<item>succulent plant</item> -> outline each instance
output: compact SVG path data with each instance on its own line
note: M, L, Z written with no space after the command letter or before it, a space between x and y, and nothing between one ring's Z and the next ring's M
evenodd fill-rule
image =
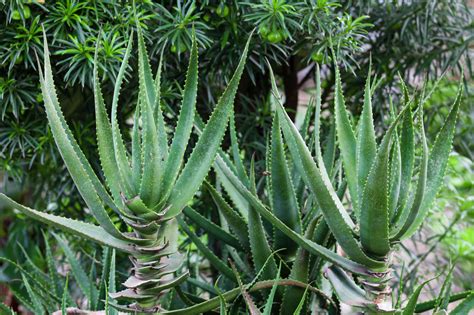
M374 87L369 77L366 83L363 110L355 132L345 107L339 70L336 70L335 100L334 105L336 138L329 139L324 155L320 145L320 126L321 88L318 68L316 80L315 115L313 136L307 136L308 114L302 130L298 130L284 109L272 74L273 93L277 101L270 143L267 147L266 183L258 195L255 186L255 173L252 169L248 177L242 169L238 154L234 154L234 163L222 153L218 155L214 167L225 191L235 206L235 211L211 186L211 190L224 220L238 238L245 241L241 227L237 227L229 213L233 211L247 227L252 259L256 272L261 270L260 279L275 279L279 262L291 266L287 278L309 284L318 278L314 270L321 261L310 259L311 254L322 258L329 264L324 273L331 283L340 301L368 312L399 312L392 303L392 294L390 286L392 257L399 243L414 234L420 226L429 210L441 185L451 147L462 91L461 86L455 101L430 150L423 128L423 105L431 92L410 98L405 85L403 104L398 114L392 113L390 125L377 144L372 115L371 95ZM304 297L305 289L288 286L282 297L281 314L293 313ZM327 241L329 236L334 238L343 255L334 252ZM339 148L341 164L333 163L335 144ZM347 183L348 194L343 194ZM266 223L270 223L271 229L265 228ZM405 312L411 312L408 305ZM416 150L418 140L420 150Z
M94 171L75 140L62 113L55 89L46 38L44 44L44 73L40 73L41 85L48 121L59 151L88 209L99 225L77 221L28 208L15 202L4 194L0 194L0 199L13 208L32 218L54 226L76 235L113 248L128 253L133 265L130 276L124 283L124 290L110 295L118 301L129 301L128 305L116 306L120 309L151 312L158 310L162 293L186 280L187 272L175 276L182 263L182 257L177 251L178 227L176 217L193 197L210 169L224 135L246 59L248 43L234 75L222 95L186 162L185 153L194 124L198 79L198 48L194 38L182 99L179 117L170 146L160 104L161 65L153 79L141 30L138 28L138 56L139 94L133 123L131 151L125 145L117 117L120 89L132 50L133 36L130 37L125 55L115 86L109 119L99 83L97 62L94 71L94 89L98 148L104 181ZM121 230L111 219L118 217L127 228L126 232Z

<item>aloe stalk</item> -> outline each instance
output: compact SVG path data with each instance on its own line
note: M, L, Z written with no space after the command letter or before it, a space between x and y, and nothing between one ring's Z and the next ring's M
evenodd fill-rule
M115 86L110 119L107 112L98 77L97 60L94 69L94 87L98 148L105 184L100 181L73 137L61 110L55 89L49 56L48 44L44 35L44 70L40 72L40 79L48 121L59 151L82 197L99 225L77 221L28 208L17 203L5 195L0 193L0 200L29 217L54 226L76 235L128 253L133 265L130 277L124 282L122 291L115 292L114 278L109 279L110 283L109 291L110 297L126 305L115 305L121 309L137 312L154 312L159 309L161 296L170 289L186 280L188 272L180 273L183 258L177 251L178 224L177 217L199 188L213 163L226 129L231 112L239 81L243 72L249 41L232 79L220 99L191 154L184 165L184 156L193 127L198 83L198 47L194 37L180 111L174 137L169 148L160 103L160 68L154 80L151 70L142 33L138 27L139 92L132 136L132 151L125 146L117 118L120 88L132 49L133 39L131 35ZM119 230L112 220L112 216L117 216L134 232L130 233ZM235 243L237 239L229 235L229 239Z

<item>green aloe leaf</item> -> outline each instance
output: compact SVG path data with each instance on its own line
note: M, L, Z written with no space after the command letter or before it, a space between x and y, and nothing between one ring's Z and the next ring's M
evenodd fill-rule
M450 315L460 315L469 314L474 308L474 293L472 293L463 301L451 311Z
M45 76L40 72L40 81L43 94L45 107L49 123L54 139L71 176L75 183L81 195L99 224L109 233L116 238L126 240L139 241L120 232L112 222L99 197L109 196L101 184L93 184L98 180L90 165L85 158L77 143L73 137L60 108L55 91L46 39L44 51L45 59ZM111 203L112 207L116 208L112 201ZM100 193L103 189L106 193Z
M4 304L5 303L0 302L0 311L3 313L1 314L12 315L18 314L12 310L14 309L9 308L11 307Z
M69 274L66 274L66 278L63 291L61 303L61 313L62 315L67 314L68 298L69 297L68 288L69 278Z
M30 310L34 312L34 314L44 314L45 312L44 308L39 297L33 290L30 284L28 279L26 278L24 274L22 274L22 282L25 286L29 297L30 297L30 301L32 302L33 309Z
M413 222L418 215L420 208L424 198L427 181L428 167L428 148L425 134L424 129L422 112L422 108L420 106L419 110L420 138L421 138L423 151L421 162L419 169L417 188L412 205L406 216L401 217L406 220L399 223L392 232L392 238L395 240L399 240L402 235L406 232Z
M356 139L345 104L344 95L343 96L339 67L335 64L335 93L334 106L337 137L345 171L352 203L357 215L359 213L358 190L358 177L356 159L357 146Z
M419 296L424 286L429 282L433 280L434 279L430 279L421 283L415 290L410 297L408 302L406 306L404 307L402 315L411 315L415 313L416 311L416 307Z
M152 208L159 202L162 178L162 168L163 162L161 149L159 143L154 111L156 99L156 90L149 63L142 32L139 27L138 32L139 64L139 93L141 101L140 105L143 128L142 138L143 144L142 160L143 168L143 173L140 188L140 196L146 205Z
M40 79L43 78L43 84L48 93L48 96L50 100L50 104L58 114L60 122L64 131L65 135L69 140L83 167L99 196L107 205L113 209L115 209L115 205L111 197L103 186L84 155L74 138L71 131L67 126L66 122L62 114L55 88L52 73L49 55L49 51L45 32L43 29L44 45L44 79L41 73L41 67L38 66L40 73Z
M134 115L134 119L132 133L132 174L133 182L137 191L139 190L142 178L142 142L140 128L140 102L138 102L135 111Z
M115 154L114 150L113 141L112 127L108 117L99 81L98 72L98 61L97 59L99 46L97 44L94 60L94 92L95 108L97 137L99 157L106 181L114 199L116 204L121 204L121 199L120 194L121 190L120 183L120 176L115 158Z
M236 210L238 210L243 219L247 221L248 220L249 204L245 197L242 196L228 180L225 176L221 176L222 172L217 164L215 167L218 178L224 189L230 198L230 199L235 206ZM239 177L237 172L234 168L234 166L228 159L224 154L219 155L223 158L227 166ZM250 184L248 179L243 179L244 182L247 188Z
M243 72L251 37L249 37L238 66L233 76L218 102L205 128L203 129L198 141L195 146L192 153L177 180L168 202L171 207L165 215L165 218L171 218L178 214L199 188L213 163L226 129L228 120L230 115L240 79Z
M272 210L276 217L297 233L301 233L301 221L299 212L299 208L285 155L282 137L278 118L275 113L273 121L271 147L271 161L270 168L272 199ZM283 254L288 255L293 255L296 251L295 243L280 231L274 230L274 250L285 248Z
M244 165L242 159L240 155L240 151L238 145L237 134L235 124L235 115L234 111L232 111L230 119L230 127L229 125L230 132L231 144L232 156L236 169L237 175L238 173L239 178L244 181L248 181L248 177L246 173Z
M53 288L53 292L56 296L60 296L62 292L62 285L60 282L60 276L59 276L57 267L55 263L50 244L48 239L45 233L43 231L43 236L45 244L45 252L47 266L48 270L48 274L51 280L51 287Z
M308 290L306 288L303 294L303 297L301 298L297 307L293 314L294 315L300 315L303 308L305 304L306 295Z
M161 107L161 74L163 66L164 59L163 54L163 50L162 50L158 67L157 72L155 78L155 84L156 98L154 106L155 121L157 128L158 136L158 140L160 148L159 154L162 161L167 161L169 154L168 141L168 137L162 110Z
M104 303L107 299L107 280L108 280L111 255L111 248L107 247L103 247L102 253L102 257L101 262L102 270L100 275L100 279L98 285L98 293L97 304L96 309L104 309L105 304Z
M309 252L302 248L298 248L295 259L292 266L290 274L289 279L293 279L304 283L308 283L308 278L310 262L310 256ZM295 311L298 307L299 302L304 296L305 292L302 288L296 287L286 287L284 292L283 299L280 310L280 314L290 314ZM312 220L306 230L305 235L305 239L313 239L314 232L317 224L319 220Z
M112 236L104 229L102 227L79 221L49 214L26 207L14 201L0 192L0 200L8 206L21 212L31 218L66 231L83 238L88 239L97 243L115 248L128 253L135 253L133 246L127 242Z
M233 271L238 282L240 290L240 292L242 295L247 306L250 315L261 315L260 311L253 300L251 296L247 290L246 286L243 285L242 281L238 272L233 264L231 264L232 268Z
M399 136L395 132L393 146L391 154L390 165L390 176L389 183L390 181L389 190L389 220L391 220L395 215L397 209L397 205L400 197L400 191L402 175L401 158L401 153Z
M374 125L373 122L370 84L370 67L366 83L364 97L364 104L358 127L356 151L356 159L358 186L358 198L360 202L362 199L362 193L366 184L368 175L377 153L377 148ZM350 176L349 173L346 175Z
M390 251L389 232L389 178L390 172L389 168L390 146L396 132L397 127L405 112L410 110L410 103L404 107L391 124L383 138L379 148L374 162L369 173L362 197L360 216L360 229L361 243L364 249L368 252L379 257L383 257Z
M17 263L9 259L4 257L0 257L0 261L6 263L10 264L20 271L22 275L26 277L30 281L32 285L32 289L36 290L36 294L40 296L48 302L52 303L56 303L60 301L60 298L53 294L53 292L46 287L34 274L28 272L27 270ZM22 294L18 292L15 292L13 286L8 288L13 292L15 297L22 297ZM30 305L29 303L27 304L24 305ZM27 299L23 301L28 301Z
M452 265L450 261L450 264L449 269L440 291L439 292L438 297L438 301L435 310L434 309L435 312L440 311L447 311L449 300L451 293L453 276L453 272L455 265Z
M462 96L462 84L461 82L456 99L447 118L443 126L437 135L434 143L430 151L428 162L427 184L426 185L424 197L417 216L404 234L399 238L402 240L407 238L414 234L425 218L431 206L442 183L448 159L451 149L458 112Z
M275 280L275 282L267 299L267 301L264 308L263 315L271 315L275 297L277 291L278 285L278 281L280 280L281 268L281 263L280 263Z
M166 162L163 180L163 200L166 200L171 192L174 183L177 177L182 164L186 147L192 131L194 119L197 94L198 80L198 52L196 39L194 35L190 59L186 77L181 108L176 128L170 150L169 156Z
M122 191L126 196L128 198L133 198L136 194L137 190L133 182L132 172L128 158L128 154L123 141L117 117L118 115L118 104L121 86L124 78L125 72L128 66L128 62L133 44L133 33L131 33L125 54L115 83L113 97L112 101L111 120L113 141L116 163L118 167L118 171L121 179L120 183L122 184Z
M400 138L400 148L401 170L401 174L399 196L396 211L391 219L392 223L398 222L401 216L403 215L402 210L404 209L409 196L411 182L412 180L412 175L414 164L414 159L415 151L413 119L411 110L409 110L404 113ZM408 99L408 96L404 97Z
M415 308L415 313L420 313L428 311L434 309L438 303L438 298L436 298L424 302L418 303ZM466 290L468 291L464 291L451 295L449 299L449 303L455 302L466 298L474 294L474 290Z

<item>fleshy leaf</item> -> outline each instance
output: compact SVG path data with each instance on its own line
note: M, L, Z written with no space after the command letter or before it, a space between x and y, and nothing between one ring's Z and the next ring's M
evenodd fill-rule
M299 208L285 155L282 137L278 118L275 113L273 121L272 131L271 152L271 165L270 169L272 198L272 210L276 217L277 217L290 228L299 234L301 231L301 223L300 219ZM274 230L274 250L285 248L283 254L288 255L293 255L296 251L296 244L278 230Z
M339 68L336 64L335 67L336 76L335 81L335 94L334 103L335 119L337 135L345 172L348 183L349 190L353 207L358 215L359 210L358 199L358 189L357 191L358 179L356 165L356 153L357 147L356 140L345 104L340 75Z
M165 170L163 178L163 192L162 200L167 199L172 189L172 187L178 175L184 156L188 141L190 137L194 120L198 82L198 52L196 38L193 35L193 42L189 64L186 77L181 108L176 129L174 133L173 140L170 148L170 152L165 165Z
M372 109L370 85L370 69L365 86L364 104L358 127L356 159L358 184L358 199L361 200L363 191L372 165L377 153L377 147L372 113Z
M228 232L227 232L217 225L204 217L192 208L188 206L184 208L183 213L190 219L198 226L221 241L239 250L243 250L242 246L237 238Z
M143 173L140 188L140 197L148 207L152 208L159 202L162 178L162 168L163 162L161 158L162 152L159 143L157 129L155 121L154 108L156 100L156 92L154 82L152 76L147 54L142 33L139 27L138 32L139 64L139 83L140 89L139 93L141 101L141 113L143 128L142 132L143 150L142 155Z
M114 237L105 231L102 227L79 221L57 216L32 209L21 205L0 192L0 200L4 202L8 206L21 212L31 218L53 226L83 238L88 239L97 243L115 248L128 253L134 253L135 251L129 243Z
M171 207L165 215L165 218L171 218L178 214L199 188L213 163L226 129L228 120L230 115L240 79L243 72L251 37L249 37L238 66L233 76L218 102L205 128L203 129L198 141L195 146L192 153L177 180L168 202Z

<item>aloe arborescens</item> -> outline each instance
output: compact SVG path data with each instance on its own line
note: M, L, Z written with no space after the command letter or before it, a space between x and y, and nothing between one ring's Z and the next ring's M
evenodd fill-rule
M332 264L325 273L341 301L370 312L396 312L392 303L391 291L389 286L391 261L396 244L412 235L419 227L426 215L441 184L450 150L461 97L461 88L446 120L430 150L424 132L422 111L425 95L409 99L405 86L404 106L397 115L393 114L391 124L377 145L372 116L371 94L373 87L368 77L366 85L363 110L355 133L345 106L339 72L336 66L335 105L335 131L343 169L343 182L347 183L351 208L345 207L342 197L334 187L332 164L327 162L321 151L319 137L320 95L321 89L319 75L317 72L315 131L310 147L305 142L304 137L295 126L281 105L277 88L273 79L273 92L277 99L276 111L267 166L271 184L265 190L270 197L270 207L265 206L245 177L220 154L213 166L222 179L222 183L238 208L242 198L248 203L250 211L242 214L248 218L249 238L255 240L250 223L259 221L259 214L271 223L277 233L267 250L252 251L255 265L263 268L262 262L269 258L269 275L275 277L276 263L270 256L272 251L292 248L290 240L298 244L305 252L322 257ZM291 157L291 161L323 216L323 220L345 255L341 256L323 247L313 224L300 225L300 209L294 199L294 189L288 173L281 134L282 132ZM308 262L299 251L294 261L290 277L304 282L308 281ZM417 130L421 151L420 161L415 169L415 136ZM414 123L413 112L417 112L418 127ZM261 228L260 238L265 240L265 231ZM302 218L306 222L310 222L316 218ZM357 276L356 282L346 272ZM304 216L313 215L311 211Z
M77 235L128 253L133 263L132 274L124 283L125 289L110 295L119 301L130 301L124 308L131 310L156 311L159 307L159 299L163 292L187 279L186 273L174 277L183 260L177 250L178 225L175 218L192 198L210 169L224 135L247 54L247 46L236 71L219 101L192 152L184 165L184 154L193 128L198 80L198 50L196 40L193 43L179 117L170 146L160 105L160 66L153 80L143 37L138 29L139 94L134 120L131 150L126 149L118 124L117 115L120 90L132 48L133 38L131 36L115 85L111 109L111 116L109 120L99 84L97 65L94 70L94 88L98 147L101 165L106 184L101 183L73 137L60 108L54 85L46 36L44 46L44 73L40 74L41 85L48 121L57 146L74 181L87 206L99 225L95 225L56 216L20 205L3 194L0 195L2 201L30 217L55 226ZM111 216L119 216L132 233L120 231L111 220Z

